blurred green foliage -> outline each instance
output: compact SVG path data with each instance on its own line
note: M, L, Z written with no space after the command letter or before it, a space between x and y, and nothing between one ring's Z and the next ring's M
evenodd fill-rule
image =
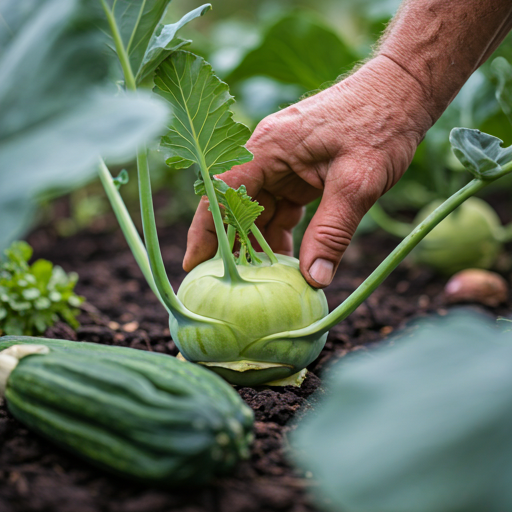
M79 325L76 318L79 312L78 307L85 300L73 292L78 277L77 273L67 273L59 266L55 266L47 260L39 259L32 264L28 263L33 253L32 249L26 242L18 241L11 244L9 248L4 250L4 258L0 259L0 335L28 335L41 334L60 318L76 329Z
M504 333L489 318L465 311L423 320L411 326L380 348L347 356L330 371L325 393L292 436L295 457L304 471L310 471L319 486L315 493L323 509L339 512L500 512L512 510L512 489L510 482L512 471L512 341L509 324L501 321Z

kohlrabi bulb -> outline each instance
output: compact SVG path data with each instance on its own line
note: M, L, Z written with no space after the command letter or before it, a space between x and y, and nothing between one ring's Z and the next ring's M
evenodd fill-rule
M200 265L187 275L178 292L178 297L187 309L201 316L219 321L214 326L204 322L189 322L185 319L171 319L171 334L183 356L190 361L205 364L234 384L256 385L290 376L300 371L317 358L325 343L326 333L307 340L280 339L269 341L261 340L268 335L299 329L308 326L327 315L328 307L323 291L315 289L306 282L299 269L299 262L294 258L277 255L278 263L270 265L265 254L257 254L265 262L260 265L238 265L237 269L244 282L230 283L222 279L224 272L222 259L215 258Z
M501 248L501 244L496 238L496 234L501 225L499 218L490 205L481 199L472 197L467 200L457 209L432 230L418 245L411 254L416 263L425 264L444 274L450 275L467 268L479 268L488 269L493 265ZM418 214L414 222L416 226L429 215L443 202L436 201L423 208Z

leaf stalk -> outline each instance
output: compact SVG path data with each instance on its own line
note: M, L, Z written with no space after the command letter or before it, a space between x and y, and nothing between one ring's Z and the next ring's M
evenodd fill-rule
M481 190L497 179L512 171L512 162L502 167L501 172L488 179L475 178L464 187L450 197L415 228L411 232L375 270L343 303L322 319L302 329L274 334L261 339L268 341L285 338L305 338L325 333L335 325L344 320L364 302L426 235L432 231L438 224L467 199Z

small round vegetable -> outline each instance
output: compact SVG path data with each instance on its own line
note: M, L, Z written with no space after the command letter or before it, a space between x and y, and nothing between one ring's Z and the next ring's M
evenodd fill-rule
M426 236L413 251L412 255L416 263L425 264L444 274L450 275L467 268L479 268L488 269L493 265L501 248L501 244L496 237L497 232L501 225L499 218L491 206L483 200L472 197L467 200L456 210L447 217ZM421 210L416 217L414 224L417 225L429 215L440 205L443 201L434 201Z
M508 285L505 279L497 273L481 269L467 269L453 275L445 286L445 296L447 301L452 303L467 302L477 302L494 308L508 299Z
M183 356L188 360L204 364L234 384L245 385L256 385L290 376L302 370L318 356L325 343L326 334L318 335L312 339L304 340L281 339L269 341L259 341L266 336L306 327L327 315L328 307L324 293L311 287L304 279L299 269L299 262L294 258L278 255L278 263L270 265L265 254L257 254L264 262L260 265L238 265L238 272L244 281L239 283L228 282L222 278L224 271L222 260L214 258L198 266L184 279L177 296L190 311L208 318L219 320L217 324L189 324L171 319L171 333Z

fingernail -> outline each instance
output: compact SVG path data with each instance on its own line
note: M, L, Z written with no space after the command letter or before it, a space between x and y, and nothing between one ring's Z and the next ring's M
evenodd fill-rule
M334 264L330 261L321 258L317 258L314 262L310 268L309 273L312 279L322 286L326 286L330 284L332 280L333 276Z

